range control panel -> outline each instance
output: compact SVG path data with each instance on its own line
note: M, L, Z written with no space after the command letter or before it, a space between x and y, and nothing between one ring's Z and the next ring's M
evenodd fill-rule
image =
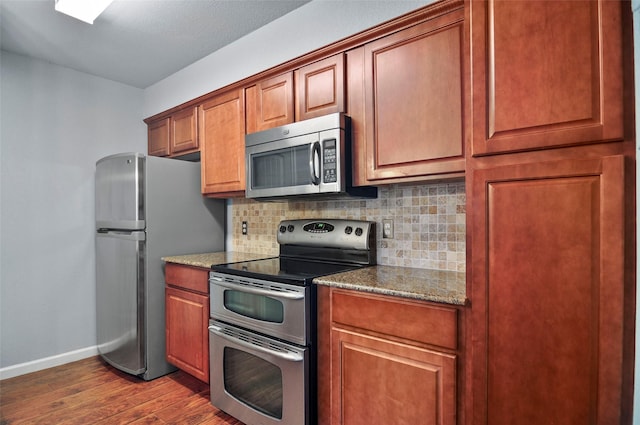
M303 230L306 232L319 233L327 233L332 231L336 228L334 226L328 223L322 222L313 222L307 224L303 226Z
M322 246L349 249L369 249L372 240L375 240L375 222L358 220L328 219L302 219L298 220L287 220L281 221L278 230L277 239L279 244L290 244L312 246Z

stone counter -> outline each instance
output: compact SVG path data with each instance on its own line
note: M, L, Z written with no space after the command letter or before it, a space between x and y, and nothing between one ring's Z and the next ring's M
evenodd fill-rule
M457 305L466 305L466 280L465 273L459 272L387 266L379 265L341 273L320 277L313 280L315 284L366 292Z
M166 262L192 266L206 268L211 268L212 265L216 265L237 262L256 260L258 259L265 258L265 254L259 254L240 252L231 252L219 252L172 256L162 257L162 260Z
M321 277L313 279L314 284L380 294L457 305L466 305L466 290L465 273L459 272L411 268L379 265ZM265 258L265 254L260 254L230 251L162 257L162 261L210 269L212 265L254 260Z

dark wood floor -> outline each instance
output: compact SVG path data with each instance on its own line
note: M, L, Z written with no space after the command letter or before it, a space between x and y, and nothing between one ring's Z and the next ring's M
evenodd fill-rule
M96 424L104 425L125 424L183 424L242 425L242 423L210 405L208 385L181 371L147 382L118 371L97 357L87 359L25 375L0 381L0 425L29 424L71 424L75 425Z

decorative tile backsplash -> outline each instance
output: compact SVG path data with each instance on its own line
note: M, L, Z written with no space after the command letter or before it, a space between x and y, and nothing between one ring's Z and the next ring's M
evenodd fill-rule
M378 199L269 202L259 202L247 199L232 199L231 204L231 217L233 229L232 242L234 251L257 252L276 256L279 249L276 238L278 224L283 219L314 218L344 218L375 221L377 230L377 264L440 270L446 270L464 272L466 265L466 225L465 221L466 199L464 182L422 185L393 185L379 187ZM394 234L392 239L382 239L382 219L393 219ZM248 235L242 235L241 221L248 221Z

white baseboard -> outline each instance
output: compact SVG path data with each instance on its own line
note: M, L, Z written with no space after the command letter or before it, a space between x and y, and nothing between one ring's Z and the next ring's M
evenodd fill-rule
M10 366L4 368L0 368L0 380L14 377L41 370L57 366L79 360L98 355L97 346L93 346L49 357L28 362Z

